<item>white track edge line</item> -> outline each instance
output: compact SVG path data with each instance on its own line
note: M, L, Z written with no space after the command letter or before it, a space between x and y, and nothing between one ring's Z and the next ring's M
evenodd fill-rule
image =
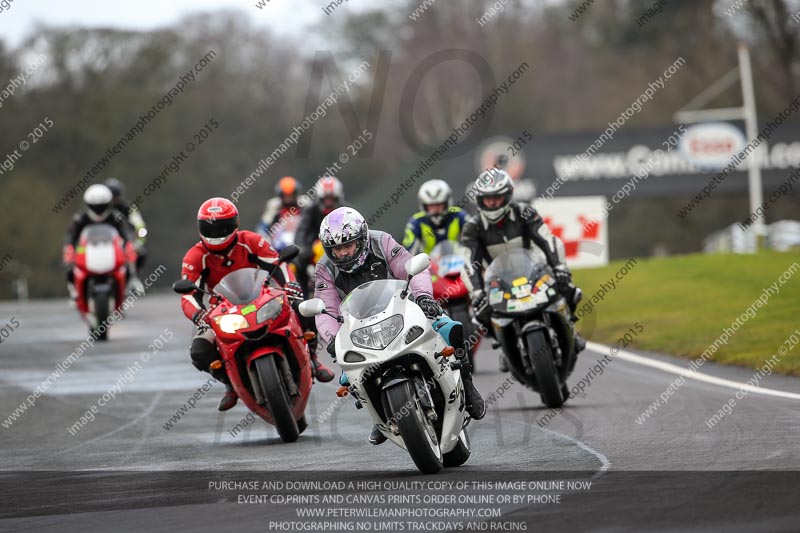
M753 386L746 383L716 377L676 365L634 354L620 349L616 354L611 355L612 358L618 358L636 364L646 366L699 381L738 390L745 390L749 392L769 396L800 400L800 394L783 391L757 386ZM587 342L587 347L598 353L610 353L610 347L592 342Z

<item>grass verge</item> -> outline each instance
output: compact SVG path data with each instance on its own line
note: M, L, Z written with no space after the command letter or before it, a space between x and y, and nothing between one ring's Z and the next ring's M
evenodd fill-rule
M800 326L800 253L763 252L755 254L688 255L614 262L605 267L593 269L576 269L573 273L575 282L585 293L579 309L579 330L589 340L622 346L628 341L620 341L626 333L633 341L629 347L671 354L687 358L697 358L722 335L725 327L732 331L725 344L719 343L709 361L759 369ZM800 346L787 347L788 351L773 370L780 373L800 376ZM776 288L763 305L750 307L770 286ZM731 330L738 318L740 325Z

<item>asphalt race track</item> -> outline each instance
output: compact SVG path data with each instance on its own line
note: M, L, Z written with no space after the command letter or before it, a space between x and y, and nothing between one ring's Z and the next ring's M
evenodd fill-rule
M21 326L0 344L3 364L0 382L1 487L0 531L73 531L88 530L139 531L220 531L323 530L322 518L299 518L298 508L352 509L430 508L433 517L385 519L382 530L584 530L646 529L669 531L797 531L800 527L800 398L750 393L712 429L705 422L736 394L735 388L690 379L641 425L635 420L678 376L616 356L589 380L582 394L570 400L562 413L548 414L536 395L497 371L497 355L484 343L478 355L476 381L486 399L507 384L502 397L495 395L486 418L469 426L473 454L465 466L421 477L406 452L388 443L375 448L366 442L371 421L349 401L337 401L335 384L316 384L308 411L309 428L297 443L281 444L274 429L257 420L238 433L231 430L248 415L242 404L224 414L215 410L223 388L217 383L165 430L166 423L209 379L189 364L188 346L192 328L179 311L177 296L164 294L141 298L125 319L110 330L110 340L86 351L34 404L9 424L9 416L86 337L87 330L63 300L0 305L0 323L15 318ZM502 502L492 483L517 481L557 483L541 490L519 489L517 501ZM500 517L445 518L433 515L443 508L499 509ZM583 379L607 352L586 349L570 381L571 386ZM745 383L754 371L706 365L703 374ZM765 388L799 394L800 380L771 375L760 383ZM149 360L132 367L151 342L167 330L175 335ZM300 502L348 492L364 495L357 503L317 504ZM282 482L289 490L247 490L232 481ZM117 391L84 426L73 425L117 383ZM493 495L494 502L454 504L447 497ZM422 505L391 505L390 495L420 496ZM295 502L280 499L248 500L247 494L298 495ZM324 483L361 482L356 490L340 491ZM641 353L684 368L687 361ZM330 512L324 520L360 521Z

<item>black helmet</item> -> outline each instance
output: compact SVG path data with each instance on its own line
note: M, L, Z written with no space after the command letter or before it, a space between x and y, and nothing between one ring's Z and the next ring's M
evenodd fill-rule
M125 192L125 187L123 183L118 179L114 177L110 177L105 180L104 184L111 190L113 197L114 201L116 201L123 197Z

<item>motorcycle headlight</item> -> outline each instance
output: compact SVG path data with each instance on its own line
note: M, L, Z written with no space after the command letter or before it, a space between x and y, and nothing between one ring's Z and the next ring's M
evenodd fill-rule
M398 314L372 325L355 330L351 333L350 338L354 345L364 348L381 350L388 346L402 331L404 324L402 315Z
M236 314L227 314L216 318L218 325L223 332L231 334L236 332L240 329L247 328L249 325L246 319L242 315Z
M259 309L256 315L257 322L262 323L275 318L280 315L283 307L283 298L279 297L271 300Z

